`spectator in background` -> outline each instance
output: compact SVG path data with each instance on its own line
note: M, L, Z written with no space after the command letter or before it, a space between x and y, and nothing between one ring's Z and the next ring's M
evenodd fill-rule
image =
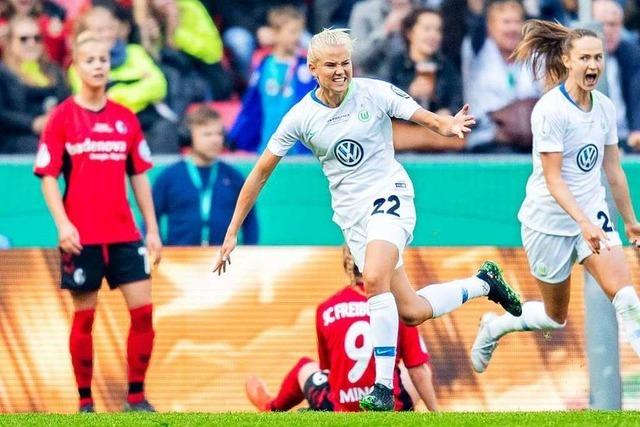
M167 94L167 82L162 72L142 46L135 44L127 44L128 24L125 20L118 20L112 11L104 7L93 7L78 19L76 33L88 30L100 37L110 46L111 66L107 94L110 99L123 105L135 112L139 119L152 151L156 153L174 153L178 152L176 125L160 113L165 115L162 102ZM80 81L73 65L69 70L69 78L74 94L79 90Z
M4 47L8 30L8 21L15 17L30 17L36 20L39 27L45 52L49 59L55 62L59 65L66 65L68 59L68 53L67 32L65 26L65 10L53 1L45 0L0 0L0 43L0 47Z
M438 114L451 115L458 111L462 106L462 84L460 76L454 66L442 56L440 51L442 38L442 19L436 10L425 8L416 8L402 21L402 35L406 45L406 49L394 55L390 60L391 70L388 79L391 83L409 93L422 107Z
M224 239L225 233L231 219L240 190L244 182L242 175L232 167L217 159L223 148L224 138L223 124L218 113L206 105L199 105L186 115L186 123L191 136L192 148L190 153L182 160L167 167L158 177L153 186L153 196L156 213L159 222L166 216L168 228L163 242L167 245L220 245ZM258 240L258 225L255 210L251 210L242 228L243 244L255 244Z
M159 52L165 45L176 53L181 58L168 59L182 64L183 71L187 73L191 70L195 70L197 75L207 83L208 92L204 97L205 101L228 99L231 95L232 89L232 80L222 66L223 48L222 40L215 24L205 8L199 0L152 0L150 3L153 14L160 26L161 30L154 42L156 53L155 58L160 57Z
M347 28L353 8L360 0L313 0L312 4L313 30L314 34L320 32L325 28Z
M619 3L613 0L597 0L592 3L593 13L593 18L602 25L606 51L606 73L609 96L616 106L618 136L623 147L627 146L640 150L640 47L636 40L628 40L624 38L622 33L623 27L624 12Z
M0 63L0 127L3 131L0 135L0 153L35 153L38 145L38 139L46 123L50 111L69 95L63 72L58 66L50 62L43 53L43 40L37 20L28 16L17 16L8 23L8 36L3 63Z
M270 32L265 26L268 11L275 6L290 5L305 11L307 2L303 0L219 0L214 2L213 7L214 13L219 14L222 19L224 45L230 50L234 66L244 81L248 82L252 72L251 67L253 53L257 46L262 46L269 43Z
M230 133L231 144L234 149L239 150L261 153L286 113L316 85L307 66L305 54L300 51L299 45L304 27L304 15L296 8L289 6L283 6L270 10L268 19L274 35L274 45L272 53L265 57L253 75L243 101L243 107ZM310 154L309 150L299 143L292 150L292 154Z
M389 59L394 53L402 50L401 31L401 22L413 9L413 0L366 0L356 4L353 8L349 23L352 37L358 42L358 49L353 51L353 58L354 66L363 77L367 77L383 79L389 74Z
M523 6L517 0L495 0L487 6L485 29L483 16L476 16L476 23L464 41L462 48L462 64L463 90L465 102L469 104L477 122L475 127L468 137L467 147L470 152L496 152L531 151L530 117L533 106L541 91L529 67L511 60L510 56L520 40L524 17Z

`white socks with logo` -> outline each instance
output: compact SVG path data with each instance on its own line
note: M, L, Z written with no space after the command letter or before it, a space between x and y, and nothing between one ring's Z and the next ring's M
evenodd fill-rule
M539 301L530 301L522 304L522 314L519 318L507 313L506 313L490 322L488 326L490 335L494 338L497 339L510 332L518 331L554 330L563 328L566 324L566 322L562 324L558 323L549 317L546 313L543 302Z
M638 356L640 356L640 301L636 292L632 286L626 286L617 292L612 301L616 311L622 322L624 329L626 338Z
M433 311L433 318L441 316L454 310L469 300L475 298L488 295L489 291L489 285L475 275L468 278L457 280L440 284L429 285L417 291L417 294L427 300L431 306Z
M395 299L391 292L386 292L369 298L368 302L370 314L371 336L372 334L376 373L375 382L383 385L393 390L393 378L395 366L397 341L398 339L399 317Z

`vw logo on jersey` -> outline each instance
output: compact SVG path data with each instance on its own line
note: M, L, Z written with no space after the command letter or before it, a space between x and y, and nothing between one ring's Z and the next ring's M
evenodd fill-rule
M336 158L339 162L345 166L349 167L353 167L359 164L363 158L364 152L363 148L361 144L353 140L345 139L340 141L335 145L334 150L334 154Z
M597 162L599 153L597 148L594 144L590 144L585 146L578 152L577 159L577 164L580 169L585 172L588 172L593 169Z

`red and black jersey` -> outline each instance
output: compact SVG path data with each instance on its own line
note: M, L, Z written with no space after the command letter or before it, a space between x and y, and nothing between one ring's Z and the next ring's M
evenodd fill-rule
M70 220L78 230L81 244L103 244L135 241L141 238L140 233L136 227L127 198L126 175L140 174L152 167L151 155L136 115L125 107L109 100L101 111L90 111L80 106L70 97L53 110L41 137L33 173L41 177L46 175L56 177L63 173L66 185L64 196L64 206Z
M320 368L329 370L330 399L334 406L334 411L359 411L359 399L369 391L375 380L375 371L372 338L370 332L368 302L361 286L348 286L330 297L318 306L316 313L316 326ZM396 366L394 377L394 393L398 396L401 390L398 364L401 359L407 368L416 367L429 361L429 355L417 328L400 323L399 327ZM400 399L396 399L396 411L403 405Z

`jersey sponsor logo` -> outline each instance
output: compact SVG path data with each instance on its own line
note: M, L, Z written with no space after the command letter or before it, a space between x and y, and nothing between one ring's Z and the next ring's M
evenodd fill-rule
M369 315L368 306L368 302L342 302L329 307L323 312L323 316L324 326L327 326L340 319L347 318L365 317Z
M127 133L127 129L128 131L126 124L121 120L117 120L115 124L116 129L120 134L124 134Z
M92 131L96 133L113 133L114 131L113 127L107 123L97 122L96 122L93 127Z
M73 279L76 285L78 286L82 286L86 281L86 275L83 269L79 268L74 271L73 275Z
M339 399L341 404L347 403L351 403L360 401L362 397L370 393L373 388L372 386L370 387L354 387L344 390L339 390Z
M349 120L350 115L348 112L347 114L343 114L335 116L328 120L327 125L334 125L340 123L345 122Z
M363 148L361 144L353 140L345 139L340 141L335 145L334 150L334 154L336 158L339 162L345 166L349 167L353 167L359 164L364 156L364 152Z
M36 168L44 168L50 164L51 160L51 156L49 152L48 148L46 144L42 143L39 147L36 157L35 162Z
M394 85L389 85L391 86L391 90L397 95L405 99L409 99L410 97L408 94Z
M69 142L65 143L65 147L69 155L73 156L85 153L125 153L127 149L127 145L125 141L94 141L89 138L85 138L84 142L74 143Z
M594 144L590 144L585 146L578 152L577 159L577 164L580 169L585 172L589 172L593 169L597 162L599 153L598 152L598 148Z

